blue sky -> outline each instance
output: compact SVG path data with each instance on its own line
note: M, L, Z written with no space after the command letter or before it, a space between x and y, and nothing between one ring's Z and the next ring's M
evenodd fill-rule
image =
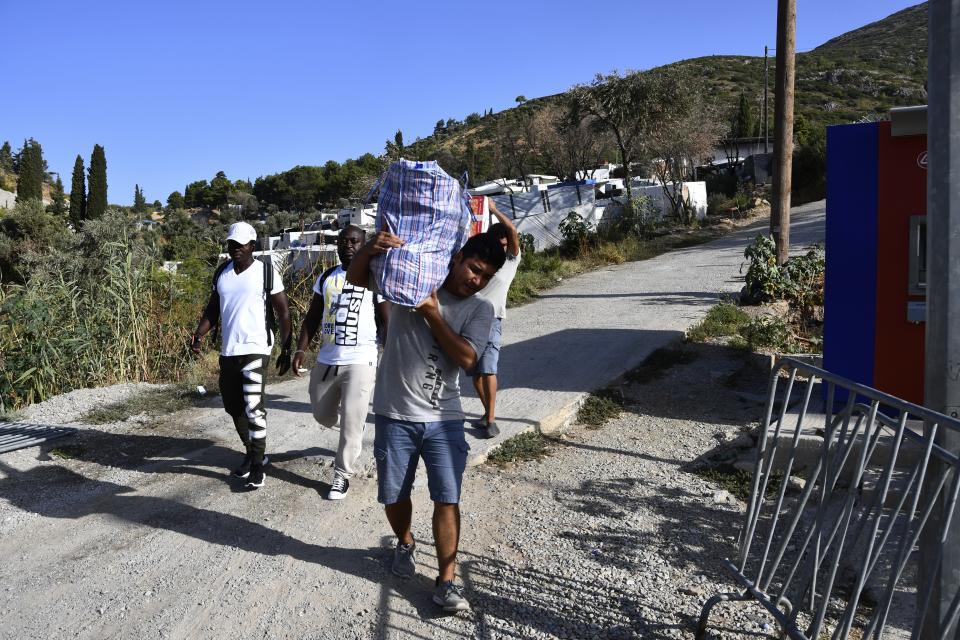
M491 0L482 3L338 1L262 2L207 0L150 2L76 1L19 2L0 0L7 64L2 75L5 88L0 103L0 141L9 140L15 149L31 136L40 141L51 169L60 172L67 189L75 156L81 153L86 164L95 142L106 147L110 203L131 204L135 183L141 184L148 201L161 200L190 181L210 178L221 169L232 179L257 177L303 164L319 164L382 151L384 142L399 128L408 142L430 133L437 120L510 107L519 94L530 98L556 93L612 69L643 69L681 59L713 54L762 55L763 45L775 45L776 0L742 0L734 4L705 0L671 3L612 0L596 4L560 0L528 2ZM889 0L799 0L797 50L808 50L839 34L884 17L917 2Z

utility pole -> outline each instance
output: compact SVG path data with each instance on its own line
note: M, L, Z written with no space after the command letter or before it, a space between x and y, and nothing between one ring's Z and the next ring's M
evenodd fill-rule
M768 73L769 69L768 58L769 53L768 46L764 46L764 83L763 106L763 116L764 154L769 153L768 105Z
M777 262L780 266L789 259L790 237L790 213L793 141L796 21L796 0L778 0L776 59L775 80L776 84L775 107L774 175L770 230L777 248Z
M928 90L927 129L928 133L927 250L927 309L925 347L925 406L954 417L960 417L960 0L931 0L928 6ZM951 507L949 491L935 506L920 544L921 584L934 580L920 638L960 637L956 624L950 625L948 617L952 602L960 587L960 521L955 513L943 538L935 533L945 525ZM960 435L941 428L936 437L937 444L952 454L960 454ZM929 490L937 469L927 472Z

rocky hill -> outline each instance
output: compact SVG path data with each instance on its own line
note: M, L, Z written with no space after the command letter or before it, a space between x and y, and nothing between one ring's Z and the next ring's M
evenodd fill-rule
M927 3L922 3L832 39L817 48L797 55L796 112L812 127L879 117L893 107L926 103L926 92L924 86L927 73ZM710 92L732 109L742 91L759 106L763 93L764 65L763 57L715 55L680 61L667 66L681 66L706 79ZM436 134L428 141L454 152L462 152L469 143L482 148L498 118L507 117L511 110L505 110L443 134L440 140ZM561 100L565 93L532 100L526 104L535 108ZM770 58L770 113L772 119L775 64Z

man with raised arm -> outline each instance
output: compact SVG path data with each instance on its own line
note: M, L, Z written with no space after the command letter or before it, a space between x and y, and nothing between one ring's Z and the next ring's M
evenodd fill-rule
M493 306L495 317L487 343L480 354L476 366L467 372L472 378L474 386L484 408L484 416L473 425L480 431L481 437L492 438L500 434L496 422L496 397L498 385L497 375L499 356L502 338L502 322L506 315L506 305L508 290L516 274L521 261L519 237L516 227L496 206L493 200L489 198L489 210L499 221L490 227L487 233L497 239L506 252L506 259L504 264L487 286L477 295L490 301Z
M448 613L470 608L455 580L455 564L460 532L460 492L469 449L464 432L464 416L460 402L459 369L472 369L488 338L494 315L491 303L474 295L485 287L506 259L501 243L487 233L472 237L453 258L448 276L437 291L415 308L393 306L374 393L375 433L374 449L378 479L378 501L385 505L386 516L397 539L391 570L406 579L415 575L415 541L412 532L412 504L410 496L419 459L423 458L427 473L429 492L434 505L432 526L439 570L432 599ZM401 239L382 230L355 255L348 270L348 280L357 286L367 286L370 281L369 258L403 244Z

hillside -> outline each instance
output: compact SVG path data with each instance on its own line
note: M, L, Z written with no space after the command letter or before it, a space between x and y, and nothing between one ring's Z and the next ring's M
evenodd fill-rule
M797 55L795 129L801 155L809 149L809 162L797 163L806 173L794 186L810 183L815 187L810 196L822 197L823 175L823 130L827 125L884 117L891 107L921 104L927 100L924 85L927 72L927 3L923 3L832 39L814 49ZM568 92L526 100L523 105L496 113L471 113L463 122L453 119L439 120L432 135L414 141L397 138L387 141L385 157L405 156L438 161L450 174L468 173L474 185L507 175L541 170L556 173L556 166L549 167L542 149L535 149L518 164L517 157L528 152L523 141L526 133L519 130L540 108L565 102ZM273 206L282 211L305 211L320 202L331 207L345 198L363 198L385 159L369 153L344 163L329 162L322 166L301 166L256 179L251 192L260 208ZM748 99L756 124L762 121L764 59L760 56L715 55L679 61L647 72L682 67L690 76L705 79L706 95L731 116L742 92ZM192 183L183 195L187 207L203 205L204 197L194 197L212 186L204 180ZM772 137L774 93L775 59L769 59L770 96L768 110ZM590 157L617 161L617 151L609 146ZM609 68L622 66L612 59ZM513 160L503 160L513 153Z
M796 113L814 126L848 122L885 113L892 107L925 103L926 97L924 85L927 73L927 3L922 3L835 38L812 50L797 54ZM665 67L679 66L706 80L709 92L732 109L741 91L756 103L759 114L763 90L763 57L716 55L679 61ZM454 153L463 151L471 140L476 147L482 147L499 118L508 117L512 108L483 118L473 126L464 126L443 135L442 139L428 138L424 142L437 145ZM562 100L565 93L532 100L525 105L535 108ZM775 62L770 58L770 111L772 119Z

